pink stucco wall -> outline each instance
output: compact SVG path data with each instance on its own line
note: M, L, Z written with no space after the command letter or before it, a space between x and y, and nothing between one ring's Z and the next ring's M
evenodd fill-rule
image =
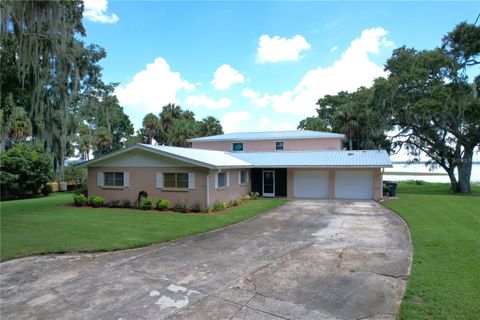
M380 168L357 168L353 169L323 169L329 172L329 199L335 199L335 173L338 171L348 171L352 170L357 171L372 171L373 177L373 200L381 200L383 197L383 180L382 173ZM287 197L292 198L294 197L294 171L299 170L313 170L311 169L305 169L297 168L299 169L287 168Z
M164 198L170 201L173 206L176 203L184 203L189 207L198 202L203 208L206 204L206 175L209 170L202 168L166 168L144 167L92 167L88 168L88 196L99 195L105 198L106 201L127 199L134 203L137 199L138 195L140 191L146 191L152 199ZM168 191L156 188L156 172L195 172L195 189L183 191ZM122 188L114 187L97 187L97 172L129 172L129 187Z
M275 146L277 141L284 141L284 151L307 151L311 150L315 151L322 150L342 150L342 140L337 138L325 138L323 139L298 139L276 140L261 140L239 141L222 141L200 142L192 142L192 148L226 151L232 151L232 143L243 142L244 152L260 152L264 151L267 152L276 151Z
M225 170L230 173L230 187L215 189L215 176L216 170L209 171L208 169L196 167L171 168L143 167L125 167L113 166L111 167L92 167L88 168L88 196L99 195L103 197L108 201L113 200L122 200L127 199L134 203L137 199L138 195L140 191L146 191L151 199L168 199L172 205L179 203L185 204L189 207L197 203L202 207L207 207L207 201L206 187L208 178L210 205L217 201L222 202L232 200L241 196L249 192L251 188L250 183L250 176L247 184L239 185L238 180L238 174L239 170ZM195 172L195 189L182 191L174 191L156 188L156 172ZM97 186L97 172L129 172L129 187L101 187Z
M229 172L230 176L230 186L216 189L215 186L215 181L217 170L211 170L209 174L210 201L210 205L217 201L220 202L229 201L237 198L247 193L251 190L250 177L250 173L247 169L248 179L248 183L241 185L238 182L238 175L241 170L224 170L221 172Z

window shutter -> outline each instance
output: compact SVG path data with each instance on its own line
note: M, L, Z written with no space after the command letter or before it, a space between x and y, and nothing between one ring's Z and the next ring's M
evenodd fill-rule
M104 185L104 176L103 172L97 172L97 186L99 187L103 187Z
M247 185L249 182L249 170L245 170L245 181Z
M238 173L238 183L240 186L241 182L241 171L242 173L241 169Z
M129 187L129 172L125 172L123 173L124 175L124 187Z
M191 189L195 189L195 174L196 173L190 172L188 174L188 188Z
M159 172L157 172L156 175L156 188L160 188L159 189L163 188L163 173Z
M227 187L230 187L230 174L228 171L226 174L226 181L227 179L226 183Z
M215 176L215 188L218 189L218 173L216 173Z

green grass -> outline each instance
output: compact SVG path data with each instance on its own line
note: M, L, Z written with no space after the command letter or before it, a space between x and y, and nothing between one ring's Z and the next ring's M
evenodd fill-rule
M99 208L79 208L71 207L72 199L72 193L57 193L44 198L9 201L0 203L0 223L1 239L0 254L2 260L23 256L48 253L104 251L138 247L171 240L193 235L236 223L272 209L288 202L283 199L263 199L251 201L216 215L168 213L134 210Z
M478 319L480 312L480 185L475 185L471 196L452 195L447 184L429 184L417 185L413 183L400 183L398 187L398 200L387 200L385 205L400 214L408 224L413 238L414 254L411 276L407 286L407 291L401 306L399 315L399 319Z

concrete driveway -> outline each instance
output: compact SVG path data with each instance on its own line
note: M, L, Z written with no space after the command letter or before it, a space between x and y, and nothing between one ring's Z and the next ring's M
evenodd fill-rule
M208 319L394 319L402 298L411 263L412 249L409 232L403 221L393 213L375 202L327 201L304 201L291 202L267 214L224 229L177 241L138 249L108 253L38 256L8 261L1 264L1 320L12 319Z

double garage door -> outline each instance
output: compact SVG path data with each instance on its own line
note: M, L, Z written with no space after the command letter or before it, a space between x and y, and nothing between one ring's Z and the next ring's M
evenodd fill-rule
M339 171L335 171L334 193L336 199L373 199L373 175L372 171L356 171L352 170L346 171L343 170ZM329 173L325 170L294 170L294 197L307 198L319 198L324 199L328 198L329 190Z

